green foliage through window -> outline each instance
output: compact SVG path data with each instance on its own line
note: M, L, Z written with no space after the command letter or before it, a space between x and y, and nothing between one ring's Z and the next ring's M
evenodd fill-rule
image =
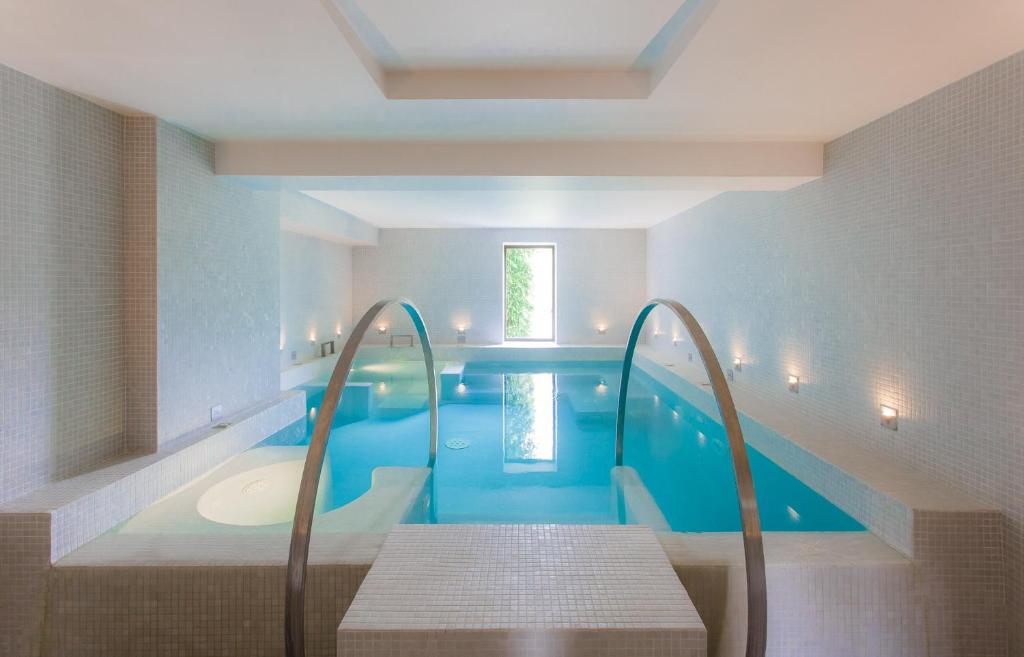
M530 333L530 317L534 307L530 302L530 291L533 275L527 259L527 251L533 249L519 248L505 248L505 286L506 336L512 338L528 337Z

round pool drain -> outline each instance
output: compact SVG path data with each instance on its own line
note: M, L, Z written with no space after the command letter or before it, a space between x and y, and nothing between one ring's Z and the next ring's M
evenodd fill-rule
M458 438L448 439L444 444L446 448L456 450L466 449L469 445L469 441L465 439Z

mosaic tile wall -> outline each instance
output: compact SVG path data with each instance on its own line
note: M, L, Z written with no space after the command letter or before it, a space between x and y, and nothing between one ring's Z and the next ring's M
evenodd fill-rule
M125 117L125 147L123 168L125 209L124 258L125 392L126 397L125 422L128 449L133 452L153 452L157 446L156 372L157 356L157 273L156 234L157 220L156 119L151 117Z
M631 328L632 317L642 304L645 285L645 232L640 230L453 229L390 229L379 231L379 246L354 248L354 294L353 309L356 319L373 303L382 297L401 295L411 298L423 313L433 341L442 344L456 343L456 324L468 325L467 343L490 344L503 341L502 245L506 242L556 243L556 340L563 344L624 344ZM401 309L391 309L384 320L395 325L398 332L411 333L411 326ZM605 323L608 332L599 336L596 325ZM370 335L367 342L381 342L377 335Z
M861 445L899 463L920 469L1002 509L1006 517L1005 540L1011 655L1024 655L1024 411L1024 350L1020 349L1024 318L1024 56L1021 52L832 142L826 149L825 177L785 193L727 193L648 231L648 294L680 298L704 325L724 362L742 354L744 364L734 383L795 413L857 435ZM650 341L657 349L670 350L672 328L663 314L650 323L666 334ZM879 405L899 408L899 431L880 428ZM786 375L800 376L799 394L787 391Z
M124 227L121 187L121 161L124 144L122 117L6 67L0 66L0 504L46 483L86 470L124 449L124 366L122 352L122 235Z
M344 339L352 325L352 247L304 235L282 231L280 239L280 274L281 296L280 320L281 330L281 367L291 364L291 355L294 351L299 362L319 355L321 342L335 339L338 353L344 344L336 337L339 330ZM315 335L315 342L309 339Z
M222 404L225 415L276 395L279 389L279 229L275 211L248 189L213 175L213 144L160 120L157 124L157 252L158 440L162 442L211 422L211 407Z

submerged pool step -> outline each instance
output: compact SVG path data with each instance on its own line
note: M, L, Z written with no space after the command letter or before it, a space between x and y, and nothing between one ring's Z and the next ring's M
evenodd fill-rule
M632 526L535 525L401 525L391 531L337 630L337 654L341 657L476 655L542 655L604 657L649 654L661 657L706 657L707 632L653 532L649 528Z

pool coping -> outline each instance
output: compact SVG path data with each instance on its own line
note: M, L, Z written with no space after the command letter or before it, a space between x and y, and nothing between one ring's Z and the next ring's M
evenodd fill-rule
M745 437L748 443L844 511L903 554L914 558L921 541L915 541L915 530L930 517L966 515L973 520L1001 526L1001 513L993 507L982 504L967 495L924 474L896 464L858 446L854 436L838 434L837 429L816 424L802 417L794 417L749 392L730 386ZM713 395L701 386L707 379L701 364L673 362L670 367L651 347L641 346L635 354L634 364L646 374L710 417L718 418L718 410Z
M44 487L0 506L0 523L29 516L49 524L49 558L55 561L165 496L189 483L270 435L305 416L305 393L301 391L284 392L274 399L249 407L218 422L227 427L205 426L176 438L152 454L122 456L102 467Z

